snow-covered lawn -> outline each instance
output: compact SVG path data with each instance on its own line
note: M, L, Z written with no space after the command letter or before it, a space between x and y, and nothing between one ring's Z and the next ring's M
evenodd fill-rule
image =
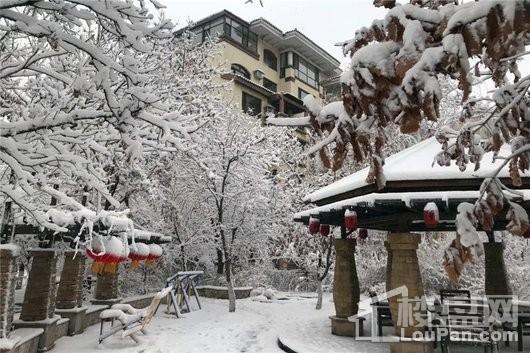
M202 299L203 309L186 314L184 318L179 319L164 313L165 306L160 308L157 316L150 325L148 336L140 335L142 342L136 345L131 339L121 339L120 334L111 337L98 347L97 340L99 325L90 326L82 335L62 338L57 341L53 353L89 353L97 349L115 353L224 352L283 352L278 348L277 341L279 336L298 347L305 347L309 352L314 351L352 352L353 339L332 336L330 332L330 321L328 316L333 314L334 310L329 294L324 297L323 310L314 310L316 298L307 296L287 295L285 300L276 300L272 302L262 302L246 299L237 301L237 309L235 313L228 313L228 304L226 300ZM379 353L374 348L381 347L381 353L388 350L385 345L375 345L371 343L363 343L370 346L370 350L355 350L355 352Z
M340 353L389 353L389 344L363 341L356 341L352 338L331 335L330 321L328 317L334 313L333 303L329 294L324 295L322 311L314 309L316 299L310 295L286 294L284 300L277 300L270 302L261 302L250 299L238 300L236 313L227 313L228 304L227 300L202 299L203 310L191 312L179 319L165 313L165 306L161 306L157 316L150 325L148 335L144 336L140 334L141 343L137 344L128 338L122 339L119 333L98 346L97 339L99 332L99 325L90 326L82 335L61 338L51 353L91 353L97 350L113 353L185 353L190 352L205 353L238 352L284 352L277 346L278 338L285 344L299 353L327 352ZM455 352L483 352L483 347L465 346L451 347ZM501 342L501 352L516 352L516 344L512 343L510 348L505 348ZM365 334L369 334L370 322L365 323ZM530 337L525 337L525 346L530 347ZM391 328L385 328L385 334L391 334Z

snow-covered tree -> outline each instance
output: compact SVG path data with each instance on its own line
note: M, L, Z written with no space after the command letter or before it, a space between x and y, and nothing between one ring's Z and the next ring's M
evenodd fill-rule
M13 202L27 215L39 224L54 230L64 231L65 227L55 223L47 211L51 208L63 208L71 211L98 210L102 200L117 209L121 203L112 194L113 180L109 180L108 159L118 163L135 161L141 154L154 150L174 151L184 148L190 134L198 129L202 123L195 120L205 114L190 114L177 108L191 109L192 105L183 105L179 103L193 99L193 83L187 86L169 76L177 73L172 64L171 43L173 39L171 23L162 16L156 19L149 9L162 7L157 1L71 1L67 0L47 1L22 1L14 0L0 3L0 179L0 193L9 202Z
M290 123L313 127L323 137L311 150L327 153L328 146L332 146L333 162L340 166L350 150L355 160L368 160L370 168L367 180L380 188L384 187L384 146L389 142L385 134L385 127L397 124L403 133L416 133L423 121L437 121L441 119L440 106L443 99L442 76L457 80L463 103L460 126L456 129L447 128L440 130L437 136L442 145L441 153L433 157L438 164L446 165L453 161L464 170L469 163L479 168L484 152L492 151L509 166L513 186L521 186L520 172L529 170L530 150L528 123L530 116L529 100L530 76L518 69L518 61L529 53L524 47L530 43L530 8L526 1L479 1L462 3L452 0L423 1L412 0L407 4L397 4L395 0L376 0L373 5L389 8L386 17L358 30L353 39L340 43L351 60L341 78L343 100L323 106L310 101L305 102L311 113L308 118L301 118ZM507 230L518 235L528 234L529 228L528 216L523 209L509 200L504 193L505 188L494 173L483 182L480 199L473 205L461 205L457 224L459 237L455 249L457 257L468 253L480 240L476 231L478 224L485 231L492 230L494 218L506 205L509 209ZM473 86L489 82L495 86L493 93L486 96L473 96ZM503 142L512 145L512 154L508 156L497 155ZM268 119L273 125L282 121Z

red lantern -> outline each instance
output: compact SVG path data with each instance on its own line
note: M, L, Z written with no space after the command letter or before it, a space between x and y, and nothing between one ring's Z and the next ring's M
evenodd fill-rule
M91 247L86 249L86 255L93 260L91 267L91 270L96 273L101 273L104 267L107 256L103 251L103 240L100 236L92 238Z
M358 221L357 214L355 211L347 209L345 212L344 217L344 224L347 230L351 231L355 231L358 227Z
M129 259L132 259L131 268L136 269L139 267L139 262L142 261L147 260L149 256L150 252L150 248L147 244L141 243L135 243L130 246Z
M438 224L439 220L439 212L437 206L434 202L430 202L425 205L423 214L426 227L433 228Z
M320 228L320 222L318 218L310 217L309 222L309 233L311 234L315 234L319 232Z
M358 231L358 235L359 239L363 240L367 239L368 235L368 233L367 229L361 228Z
M154 265L154 261L161 257L163 252L163 249L157 244L149 244L150 253L149 254L147 258L146 265L147 266L151 267Z
M320 234L325 237L329 235L330 233L330 225L326 224L322 224L321 226L320 224Z

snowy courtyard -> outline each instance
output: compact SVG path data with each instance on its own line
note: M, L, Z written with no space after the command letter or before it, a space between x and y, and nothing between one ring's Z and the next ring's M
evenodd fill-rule
M275 352L300 353L501 353L530 351L530 0L0 0L0 353L174 353Z

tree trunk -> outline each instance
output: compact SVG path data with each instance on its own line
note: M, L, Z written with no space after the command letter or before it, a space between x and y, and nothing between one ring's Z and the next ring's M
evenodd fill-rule
M224 273L224 268L223 255L222 251L218 249L217 252L217 272L220 276L221 275Z
M317 298L316 309L318 310L322 309L322 301L323 297L322 284L322 280L318 279L317 280Z
M225 268L226 274L225 272L227 282L227 286L229 303L229 312L235 312L236 308L236 300L231 271L231 263L229 259L225 264Z

